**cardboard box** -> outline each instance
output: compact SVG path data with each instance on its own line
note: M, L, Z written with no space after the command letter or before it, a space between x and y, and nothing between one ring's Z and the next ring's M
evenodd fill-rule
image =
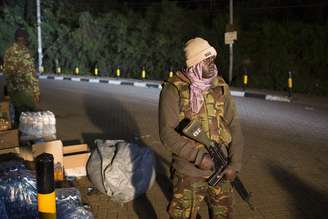
M64 180L63 169L63 145L61 141L60 140L57 140L53 141L37 144L32 145L32 149L33 157L35 158L39 155L43 153L48 153L53 155L54 159L54 180L56 181L60 181Z
M63 168L64 166L64 172L66 176L73 176L78 177L87 175L86 170L86 165L90 155L89 149L87 144L72 145L68 146L63 146L60 140L48 142L45 143L37 144L32 145L32 153L34 158L43 153L51 153L54 157L54 164L56 169L56 164L60 163ZM24 149L24 151L21 150L21 157L23 156L24 159L28 160L30 159L28 149ZM56 171L55 172L56 177Z
M56 141L52 141L38 144L33 144L32 147L32 151L34 158L43 153L48 153L53 155L54 157L54 165L58 163L60 163L63 167L63 146L62 141L58 140L54 140Z
M86 165L90 155L89 149L87 144L82 144L78 145L66 146L63 148L64 154L63 160L64 164L64 170L65 176L73 176L78 177L87 175L86 169Z
M0 149L12 148L18 146L19 146L19 142L18 129L11 129L13 130L0 131Z
M6 115L6 119L9 121L8 128L9 129L13 128L12 127L10 113L10 105L8 100L4 100L6 101L2 101L0 104L0 110L1 114Z
M9 148L0 150L0 155L5 154L12 153L16 154L20 154L20 148L19 147L15 147L13 148Z
M89 152L89 149L87 144L78 144L80 145L76 145L64 146L63 149L63 154L66 155L72 154L74 153L78 153Z
M20 157L25 160L30 161L34 161L34 159L32 151L32 147L30 146L22 146L24 147L20 147L19 156Z

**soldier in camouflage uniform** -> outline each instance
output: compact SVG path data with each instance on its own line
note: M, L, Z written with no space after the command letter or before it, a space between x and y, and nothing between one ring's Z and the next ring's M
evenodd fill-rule
M34 60L29 51L27 46L28 42L28 35L26 31L21 29L18 29L15 34L15 43L11 47L6 50L4 57L4 73L9 96L15 108L16 116L16 123L19 118L20 113L24 111L31 111L35 110L36 105L39 101L40 94L38 78L37 80L36 76L36 71L34 65Z
M174 76L164 83L160 96L159 111L159 119L160 137L162 142L172 153L172 159L173 197L169 204L168 211L171 218L178 219L196 219L201 202L205 200L209 206L211 219L226 218L232 218L233 190L230 181L234 180L241 167L241 163L243 148L243 138L239 120L231 94L228 86L223 79L218 73L214 60L217 54L216 50L205 40L201 38L195 38L190 40L186 43L185 52L187 68L182 72L178 72ZM214 170L214 164L204 145L198 143L182 135L177 128L185 119L194 120L198 120L202 123L202 128L208 136L210 138L218 143L226 145L221 149L229 159L229 165L223 172L224 177L217 186L213 187L208 185L207 180Z

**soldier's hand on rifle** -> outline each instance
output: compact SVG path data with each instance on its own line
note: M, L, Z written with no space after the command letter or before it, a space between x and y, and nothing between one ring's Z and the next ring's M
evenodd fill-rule
M203 170L213 170L214 168L214 163L209 154L205 154L202 160L199 165L199 168Z
M237 173L235 169L229 166L222 172L221 176L222 175L223 175L225 179L231 182L234 181L235 177L236 177Z

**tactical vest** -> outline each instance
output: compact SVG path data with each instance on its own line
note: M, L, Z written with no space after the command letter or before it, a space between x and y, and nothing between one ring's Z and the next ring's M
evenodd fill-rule
M209 138L219 143L223 143L227 146L231 141L231 133L229 128L224 118L224 104L225 96L228 91L227 89L227 85L224 80L220 77L215 78L213 82L213 86L206 92L203 93L204 101L203 105L200 110L198 114L192 113L190 102L190 89L189 87L190 83L188 79L179 71L175 76L169 79L168 82L174 85L177 89L179 93L180 104L179 122L186 118L192 120L197 120L201 122L202 128Z

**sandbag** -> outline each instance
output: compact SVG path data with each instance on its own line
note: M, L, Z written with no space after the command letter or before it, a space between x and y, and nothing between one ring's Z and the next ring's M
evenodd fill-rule
M96 146L89 159L87 165L87 172L90 180L99 191L109 196L113 201L122 203L129 202L147 191L153 185L155 178L155 157L153 152L149 148L120 140L95 140Z

